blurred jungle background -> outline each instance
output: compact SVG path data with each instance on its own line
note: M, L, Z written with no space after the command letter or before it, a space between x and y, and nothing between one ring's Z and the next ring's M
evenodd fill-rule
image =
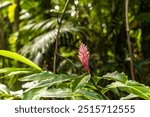
M58 43L55 73L60 74L65 74L70 75L74 74L81 75L84 71L78 57L78 49L81 43L86 44L90 53L89 65L92 72L95 75L101 76L113 71L124 72L128 76L130 81L132 79L130 65L130 57L127 40L125 16L125 0L51 0L0 0L0 50L6 50L17 53L29 59L38 65L43 70L54 71L54 65L55 44L57 39ZM128 13L130 41L134 68L133 68L135 79L136 81L145 85L150 86L150 22L150 0L129 0L128 7ZM1 70L1 76L0 83L6 85L10 90L15 91L19 90L22 84L18 79L17 81L19 73L13 72L13 74L9 74ZM26 65L6 57L0 56L0 69L7 68L23 67L26 68ZM108 82L102 81L102 86L108 84ZM65 2L69 2L67 7ZM4 79L4 73L6 76ZM116 97L111 99L117 99Z

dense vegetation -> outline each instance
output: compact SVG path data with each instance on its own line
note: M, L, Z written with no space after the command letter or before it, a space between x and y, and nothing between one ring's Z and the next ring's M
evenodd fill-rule
M100 100L105 99L141 99L150 100L150 53L150 35L149 31L150 23L150 0L130 0L128 4L128 0L43 0L0 0L0 99L79 99L96 99ZM86 45L89 56L89 66L90 72L85 70L78 56L79 47L83 43Z

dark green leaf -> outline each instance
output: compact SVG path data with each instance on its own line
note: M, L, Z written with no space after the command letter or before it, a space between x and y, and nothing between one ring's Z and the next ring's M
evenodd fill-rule
M75 92L80 89L89 82L90 78L90 75L82 75L82 76L74 78L72 81L71 85L72 89L72 91L76 91Z
M39 100L41 97L41 92L43 92L47 90L47 87L43 87L45 88L34 88L29 91L25 92L24 91L23 100Z
M88 90L84 89L86 90L80 90L78 93L90 100L103 100L103 97L99 94L97 93L92 90Z
M116 71L112 73L108 73L101 78L103 78L109 80L120 81L118 82L126 83L128 79L128 78L124 73L120 73Z
M131 93L137 95L137 96L142 98L145 99L149 100L150 98L150 94L149 96L150 92L150 87L142 85L136 85L134 84L136 83L132 83L135 85L132 85L130 83L132 82L130 80L129 83L130 81L129 85L130 84L129 86L128 83L124 84L120 82L116 82L118 81L114 82L107 86L107 88L112 89L113 88L117 88L117 86L120 90L125 91L129 93ZM134 82L136 81L132 81L133 82Z

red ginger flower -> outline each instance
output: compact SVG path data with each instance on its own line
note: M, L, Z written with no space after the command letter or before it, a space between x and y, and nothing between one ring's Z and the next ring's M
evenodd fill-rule
M82 43L79 48L78 54L80 54L78 56L82 64L82 65L86 71L86 72L90 73L89 64L89 57L90 55L88 49L87 51L87 46L86 45Z

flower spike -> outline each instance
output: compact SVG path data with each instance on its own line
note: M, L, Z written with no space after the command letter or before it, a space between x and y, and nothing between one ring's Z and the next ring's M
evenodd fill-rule
M89 57L90 55L86 45L82 43L79 48L78 54L80 54L78 56L82 64L82 65L84 68L86 72L90 73L89 62Z

